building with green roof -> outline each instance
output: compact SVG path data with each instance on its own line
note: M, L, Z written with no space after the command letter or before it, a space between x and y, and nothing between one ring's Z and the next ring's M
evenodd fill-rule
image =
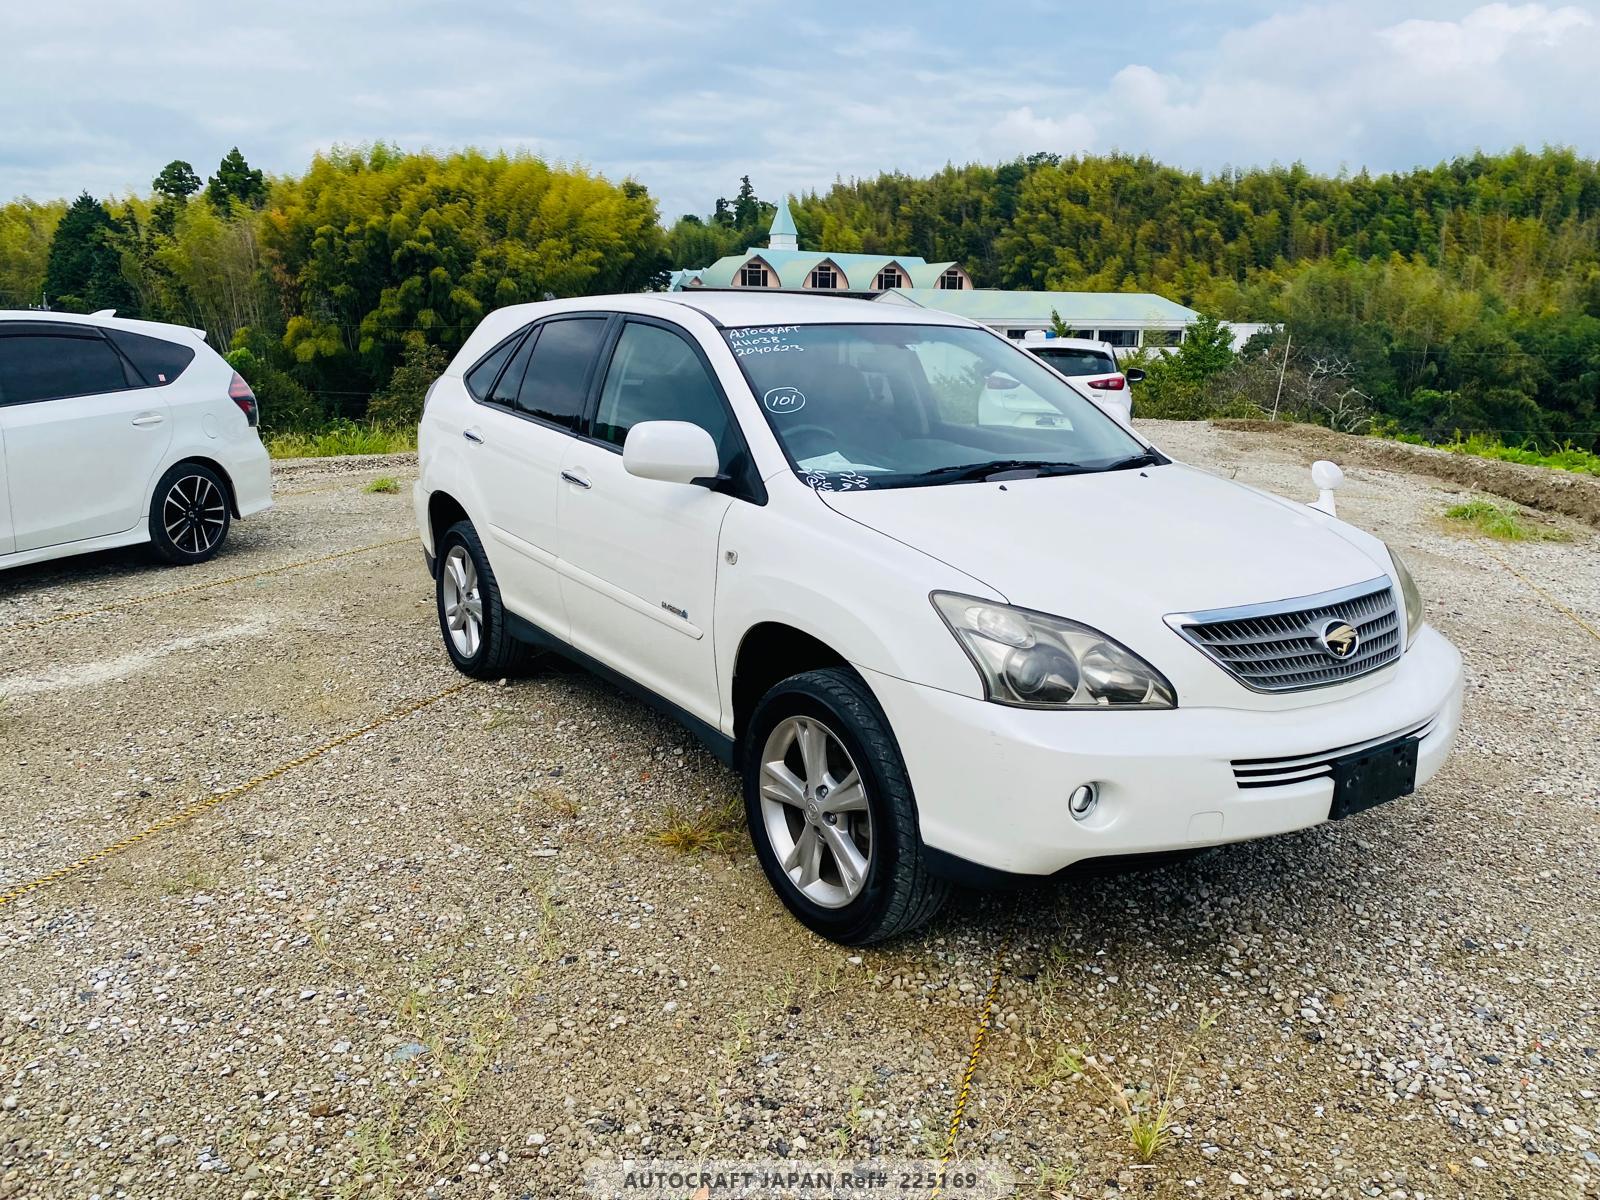
M956 262L930 263L918 256L799 250L796 226L786 200L778 206L770 229L768 246L724 257L704 268L679 270L670 277L670 290L749 288L828 291L875 298L887 303L908 304L964 316L1019 340L1036 330L1049 330L1057 313L1074 335L1103 341L1117 347L1169 347L1180 343L1185 328L1199 316L1194 310L1150 293L1019 291L975 288L967 271Z

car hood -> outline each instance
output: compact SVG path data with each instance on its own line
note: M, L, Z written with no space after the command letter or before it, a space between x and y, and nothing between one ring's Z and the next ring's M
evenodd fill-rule
M1380 544L1316 511L1176 463L1141 470L895 489L818 493L834 511L947 563L990 587L1011 603L1093 625L1154 660L1195 653L1162 622L1165 615L1307 596L1386 575Z

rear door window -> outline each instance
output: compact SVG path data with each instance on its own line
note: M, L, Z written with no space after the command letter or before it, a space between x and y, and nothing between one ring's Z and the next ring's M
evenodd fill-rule
M195 358L195 349L177 342L117 329L107 329L106 335L135 367L148 386L163 386L177 380Z
M6 336L0 333L0 404L17 404L118 391L142 385L142 381L130 378L122 356L101 336L86 336L21 334Z
M550 320L541 326L518 391L516 404L519 411L569 430L577 431L583 412L591 371L606 330L607 317Z

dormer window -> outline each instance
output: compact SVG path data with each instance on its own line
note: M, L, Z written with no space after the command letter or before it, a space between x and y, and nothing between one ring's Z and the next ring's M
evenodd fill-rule
M950 290L962 290L965 286L965 279L964 274L959 268L950 268L941 275L938 285L939 289Z
M840 277L836 269L830 264L823 264L816 267L811 273L808 286L814 289L836 289L840 287Z
M749 287L764 288L768 286L768 273L765 264L758 260L750 260L740 269L740 286Z
M886 290L900 288L906 286L904 275L896 266L888 266L881 270L876 277L875 287L879 290Z

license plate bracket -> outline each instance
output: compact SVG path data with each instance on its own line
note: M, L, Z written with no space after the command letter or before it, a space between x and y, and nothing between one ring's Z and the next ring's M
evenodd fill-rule
M1334 791L1330 813L1330 820L1338 820L1415 792L1420 739L1414 736L1401 738L1337 758L1331 763Z

